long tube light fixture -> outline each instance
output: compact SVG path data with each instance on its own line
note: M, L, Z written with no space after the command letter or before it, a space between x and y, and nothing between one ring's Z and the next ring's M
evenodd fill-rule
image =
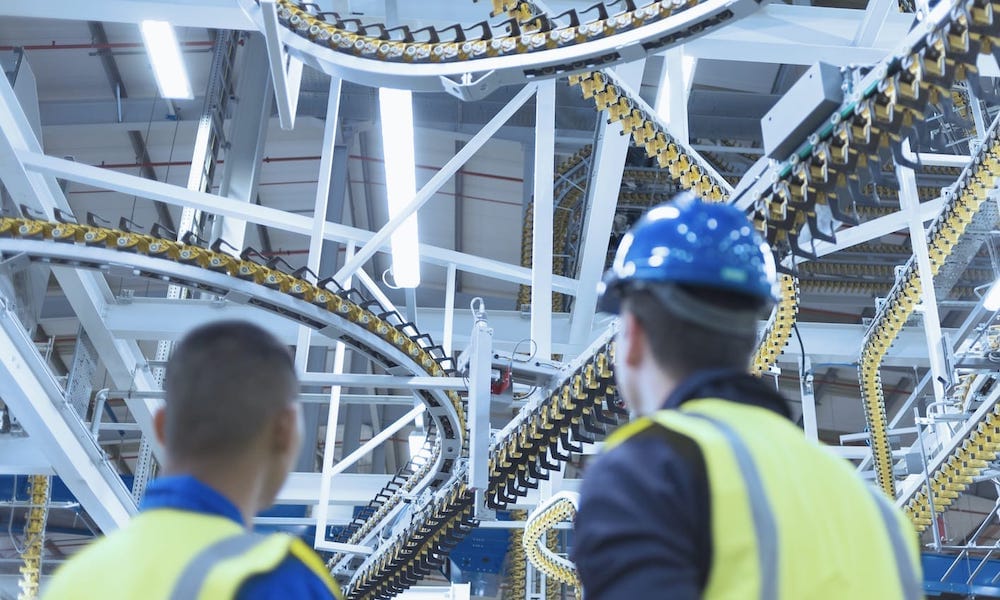
M984 309L991 312L995 312L1000 309L1000 279L999 279L993 283L986 294L983 303Z
M191 85L174 30L171 24L165 21L145 20L140 23L140 28L146 50L150 60L161 96L167 99L192 99L193 95Z
M388 215L390 220L402 211L413 199L416 193L414 134L412 103L412 93L408 90L380 88L379 93L380 116L388 203ZM414 288L420 284L420 265L417 215L414 211L392 234L390 240L392 259L392 274L395 285L404 288Z

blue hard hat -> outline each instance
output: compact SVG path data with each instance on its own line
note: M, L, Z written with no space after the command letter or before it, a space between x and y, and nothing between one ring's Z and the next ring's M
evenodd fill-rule
M630 285L666 284L710 288L735 292L759 301L761 305L769 305L777 299L776 271L771 251L743 212L731 205L704 203L687 192L676 195L670 202L656 206L643 216L621 240L612 265L599 285L598 310L618 314L623 293Z

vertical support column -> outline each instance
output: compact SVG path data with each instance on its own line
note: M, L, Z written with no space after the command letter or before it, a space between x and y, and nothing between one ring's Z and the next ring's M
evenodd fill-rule
M490 431L491 377L493 346L493 331L485 320L485 310L476 310L476 318L471 334L471 349L469 365L469 414L470 444L469 473L469 487L473 489L476 497L475 512L477 518L482 519L489 517L485 504L485 492L489 483L489 453Z
M254 32L245 38L243 64L236 92L235 107L230 127L229 146L219 182L218 195L251 203L255 200L262 156L272 107L272 98L269 71L259 68L267 59L267 50L263 35ZM222 238L237 248L244 248L246 222L232 217L216 217L212 238Z
M525 578L526 576L525 594L525 600L546 600L547 583L545 573L537 569L530 560L526 561ZM545 537L541 538L544 542Z
M541 360L551 359L552 280L553 266L553 191L552 178L554 170L555 80L548 80L538 84L536 99L535 150L534 171L534 199L533 222L531 315L530 332L537 349L536 356Z
M333 169L334 155L337 134L342 80L333 75L330 82L328 102L315 199L313 218L313 227L310 239L307 266L313 273L319 273L320 261L324 244L324 238ZM300 325L296 350L296 368L301 372L305 372L312 330Z
M896 164L896 173L900 188L900 208L907 213L909 230L914 257L916 261L921 285L924 328L930 365L933 374L932 382L936 402L944 399L944 383L949 377L946 368L942 348L942 335L925 229L920 217L918 193L913 170ZM902 150L905 155L910 153L909 140L904 140Z
M331 482L334 471L334 456L339 418L339 412L342 390L341 386L335 385L331 387L329 409L327 417L326 434L323 459L321 470L321 484L319 496L319 503L315 509L316 525L313 545L316 549L333 551L334 549L326 539L326 531L329 519L329 507ZM340 374L344 372L346 345L338 340L335 347L333 374ZM350 258L355 248L354 242L348 242L346 258ZM343 284L348 287L351 281L347 281Z
M606 253L618 200L630 139L628 135L624 135L621 123L608 123L607 112L603 110L587 189L586 232L583 239L579 263L579 285L573 305L569 341L572 346L585 346L592 331L597 296L597 285L603 273ZM645 59L617 67L615 71L622 81L634 89L639 89L645 64Z
M685 143L689 141L689 126L687 105L696 62L695 58L685 55L684 46L679 46L667 51L664 55L663 70L655 105L655 110L665 121L671 135Z
M805 435L809 440L818 441L818 431L815 398L813 383L813 374L811 362L810 358L804 356L800 366L800 387L802 407L802 418Z

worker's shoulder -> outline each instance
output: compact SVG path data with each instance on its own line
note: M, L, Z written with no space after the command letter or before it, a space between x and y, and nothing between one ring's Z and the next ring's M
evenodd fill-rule
M604 495L621 486L644 493L675 493L683 489L690 489L691 484L699 484L703 489L706 476L704 457L697 442L682 433L657 426L652 426L639 430L618 444L593 458L586 468L582 490L585 495L590 494Z
M324 564L311 548L309 548L297 540L291 544L288 556L272 570L253 576L243 584L237 594L237 600L258 600L286 598L327 599L336 597L330 587L329 577L323 569ZM309 554L304 553L303 548L307 549Z

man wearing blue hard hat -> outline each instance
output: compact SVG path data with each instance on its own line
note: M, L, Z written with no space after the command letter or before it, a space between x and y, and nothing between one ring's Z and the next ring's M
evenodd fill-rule
M760 319L766 317L775 300L775 271L770 251L742 212L726 204L706 204L685 193L670 202L651 209L622 240L602 286L599 309L621 315L614 352L617 389L636 419L609 436L602 454L585 471L571 552L578 569L586 600L614 600L711 598L784 600L840 598L907 599L922 597L917 537L908 520L889 500L858 477L851 465L809 440L791 421L785 399L769 384L747 373Z

